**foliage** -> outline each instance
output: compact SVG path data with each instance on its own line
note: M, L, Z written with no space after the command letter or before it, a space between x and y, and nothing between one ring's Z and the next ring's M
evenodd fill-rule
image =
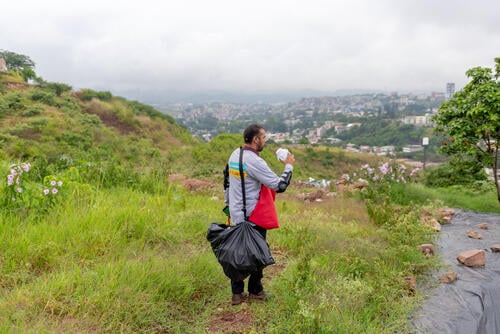
M0 50L0 56L4 58L6 62L8 69L20 71L25 70L33 70L35 66L35 62L28 56L9 51L5 50Z
M413 125L400 125L395 121L387 119L376 119L369 122L365 122L358 126L353 127L349 130L337 135L338 138L359 145L370 145L379 146L394 145L399 146L407 144L419 144L425 133L426 129L422 127L417 127Z
M77 91L77 95L81 100L86 101L90 101L95 98L96 99L103 101L109 101L113 97L111 93L106 91L100 92L102 91L96 91L89 89L83 89L78 92Z
M425 184L430 187L445 187L455 185L471 185L478 181L483 181L487 179L483 168L480 162L467 156L457 154L449 161L429 170L426 174L425 179Z
M49 90L53 92L56 96L60 97L63 93L68 92L72 90L71 86L64 83L50 82L45 82L40 85L40 86Z
M417 176L419 169L414 167L409 173L405 164L399 164L393 160L381 163L378 167L371 167L367 164L363 165L359 170L352 173L352 175L344 174L342 177L344 184L353 185L356 181L361 189L360 195L365 201L369 215L376 224L381 225L394 218L394 209L392 203L392 189L395 184L405 184Z
M438 113L433 119L436 124L436 131L446 134L450 140L443 143L442 150L449 155L465 154L481 162L482 166L492 168L497 190L497 198L500 203L500 180L498 180L499 164L500 130L500 58L495 58L495 75L490 68L476 67L468 70L466 74L471 80L463 89L455 93L451 99L440 106Z

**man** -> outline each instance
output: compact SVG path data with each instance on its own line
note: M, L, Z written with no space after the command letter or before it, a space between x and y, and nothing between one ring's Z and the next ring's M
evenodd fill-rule
M243 148L243 156L242 160L245 191L246 209L246 216L251 218L252 214L257 214L255 209L259 200L263 186L267 187L278 193L284 192L290 183L295 160L293 155L289 153L286 158L282 161L285 166L283 174L279 177L270 169L265 160L258 155L264 149L266 141L266 133L263 127L256 124L252 124L245 129L243 134L245 144ZM230 216L232 224L238 224L245 220L239 163L240 159L240 147L231 154L228 162L229 170L229 186L226 198L226 205L229 205ZM262 269L251 273L248 283L248 300L254 300L261 301L265 300L265 295L261 281L262 277ZM232 304L237 305L243 302L246 297L244 293L244 281L231 281L232 294ZM256 227L265 239L266 235L266 228ZM274 200L271 204L274 208Z

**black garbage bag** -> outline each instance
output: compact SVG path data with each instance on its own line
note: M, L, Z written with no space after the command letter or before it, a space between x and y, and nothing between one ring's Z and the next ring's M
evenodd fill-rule
M267 243L263 236L256 229L254 224L250 222L245 221L235 226L229 226L225 224L213 223L212 222L207 232L207 238L218 261L221 265L226 276L235 281L242 281L254 271L275 263Z

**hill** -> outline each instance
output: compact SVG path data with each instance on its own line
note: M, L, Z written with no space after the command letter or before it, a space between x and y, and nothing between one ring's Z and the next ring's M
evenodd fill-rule
M57 83L45 83L38 85L27 84L14 72L1 72L0 77L0 146L2 150L0 158L4 160L36 163L41 168L57 170L75 166L94 164L102 167L110 165L150 169L160 165L172 164L196 143L187 130L175 122L173 118L158 111L152 107L141 103L114 96L108 92L99 92L88 89L73 92L68 85Z
M130 174L131 170L138 174L153 172L163 175L162 180L169 174L181 173L187 176L216 180L230 152L241 144L241 135L221 134L209 143L201 142L191 136L187 129L180 125L170 116L160 112L151 106L103 92L86 89L72 91L70 86L60 83L27 84L16 72L2 72L0 76L0 159L11 162L30 162L45 173L40 174L54 173L73 167L84 169L106 183L132 182L139 176ZM295 179L316 178L335 179L365 162L374 162L375 157L348 153L340 149L297 145L288 147L297 157ZM262 155L277 172L282 166L274 157L274 151L279 147L271 143Z

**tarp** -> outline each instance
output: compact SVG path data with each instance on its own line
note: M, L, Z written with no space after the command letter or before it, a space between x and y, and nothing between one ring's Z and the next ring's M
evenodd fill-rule
M442 283L428 291L422 291L429 294L428 298L424 300L422 307L418 309L412 321L412 332L420 333L487 334L500 334L500 253L493 253L490 248L493 244L500 244L500 215L457 210L450 224L443 225L435 244L436 255L441 257L445 266L433 275L434 281L438 281L440 276L448 271L456 271L458 280L449 284ZM471 249L483 249L486 254L486 263L484 267L474 268L467 267L459 263L456 259L459 253ZM482 235L482 239L472 239L467 236L468 229L478 232ZM484 230L477 227L481 223L488 223L488 229Z

